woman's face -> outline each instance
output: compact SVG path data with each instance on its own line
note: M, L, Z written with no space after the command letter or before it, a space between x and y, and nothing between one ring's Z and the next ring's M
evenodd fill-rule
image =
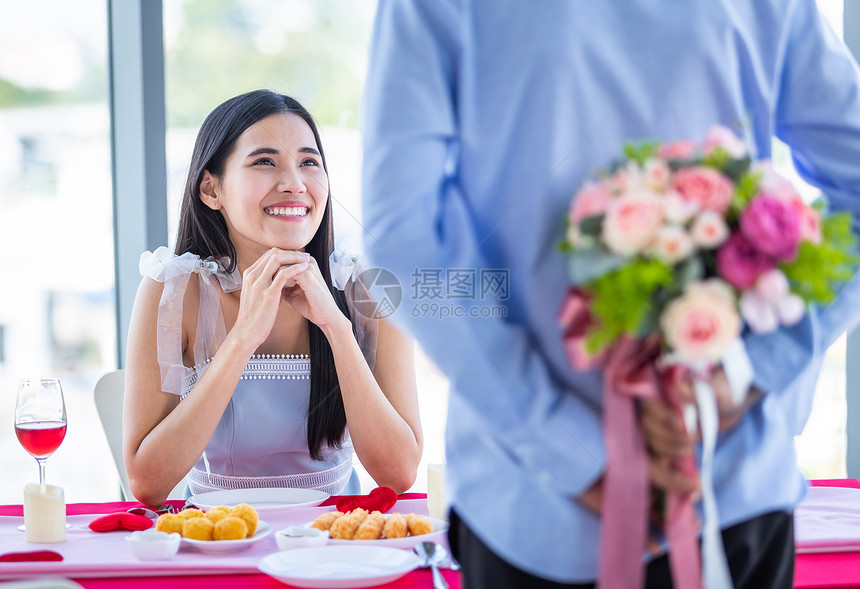
M328 192L328 181L311 127L299 116L291 113L279 113L266 117L244 131L227 160L222 175L217 178L206 172L201 183L201 200L212 209L220 210L227 224L229 235L236 249L238 262L247 267L271 247L290 250L303 250L319 228L325 209Z

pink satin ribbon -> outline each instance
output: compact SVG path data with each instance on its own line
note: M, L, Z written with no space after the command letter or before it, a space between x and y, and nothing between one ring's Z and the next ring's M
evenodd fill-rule
M608 589L637 589L644 586L644 567L642 559L646 546L649 500L649 482L647 452L635 405L635 398L651 399L666 398L661 393L660 378L653 364L660 352L658 339L638 340L625 336L615 345L596 357L589 356L585 349L585 336L594 322L588 308L589 296L575 287L566 294L558 319L565 329L564 346L571 365L578 370L602 368L604 377L603 402L604 428L607 462L603 480L602 520L598 585ZM701 566L697 540L695 516L691 499L670 492L667 498L666 532L670 547L669 555L674 584L677 589L700 589L702 585ZM694 458L690 457L673 465L686 474L695 474Z

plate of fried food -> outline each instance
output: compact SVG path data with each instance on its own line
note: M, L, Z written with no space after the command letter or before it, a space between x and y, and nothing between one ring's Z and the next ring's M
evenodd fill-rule
M216 506L205 512L199 509L191 508L175 513L161 514L156 522L156 530L171 533L176 532L182 536L182 543L196 548L201 551L212 553L235 552L247 548L271 532L271 526L260 520L257 511L248 504L240 504L232 507L225 505Z
M345 513L334 511L324 513L304 526L329 531L330 538L327 544L357 545L376 545L402 549L409 549L420 541L436 541L447 532L449 525L447 521L413 513L405 514L395 513L383 514L378 511L370 512L359 508Z

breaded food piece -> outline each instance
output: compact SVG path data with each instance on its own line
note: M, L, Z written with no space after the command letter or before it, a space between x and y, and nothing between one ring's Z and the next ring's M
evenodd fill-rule
M358 508L346 514L342 517L337 519L332 525L329 531L331 539L340 539L347 540L352 539L356 531L367 517L368 512L362 508Z
M425 516L413 514L408 514L406 518L409 535L416 536L433 532L433 525L429 518Z
M372 540L381 538L385 520L384 516L378 511L374 511L364 520L356 531L353 540Z
M332 512L328 512L321 515L315 519L311 526L322 531L326 531L330 529L332 525L336 520L344 515L342 512L336 511Z
M168 533L182 533L183 526L186 520L181 514L175 513L166 513L160 515L156 521L156 530Z
M213 540L214 523L204 517L193 517L185 520L182 531L182 535L184 538L207 541Z
M207 513L206 511L205 517L211 521L216 524L223 519L227 517L231 516L232 510L229 506L220 506L210 509Z
M247 535L251 536L255 533L259 519L258 513L254 508L244 502L243 504L239 504L232 508L231 513L232 516L237 517L244 520L248 528Z
M214 540L240 540L245 539L248 535L248 528L245 520L234 516L226 516L214 525L213 536Z
M198 517L204 517L204 513L200 509L194 508L188 508L180 512L180 515L186 519Z
M386 539L399 538L407 537L407 521L405 516L396 512L387 517L383 529L383 534Z

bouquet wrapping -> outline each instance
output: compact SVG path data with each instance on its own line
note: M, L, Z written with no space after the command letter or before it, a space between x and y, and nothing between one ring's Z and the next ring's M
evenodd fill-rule
M852 278L858 261L848 213L827 215L823 201L808 205L790 182L776 173L768 161L753 161L744 142L727 128L716 126L701 141L626 144L623 157L583 185L572 200L562 250L567 256L571 285L559 315L565 330L564 343L571 364L578 369L600 367L604 374L604 427L608 460L604 481L600 582L607 587L638 587L643 585L641 558L644 553L648 513L647 451L636 413L636 398L661 398L682 413L689 431L698 430L702 438L701 484L704 517L701 562L692 499L670 494L666 497L665 524L675 587L731 587L720 534L709 469L718 428L719 407L740 405L752 384L753 372L741 338L747 329L762 334L801 322L809 304L825 305L833 299L840 284ZM685 405L667 393L671 380L692 377L696 403ZM718 366L725 371L733 398L718 402L709 383L711 371ZM692 456L673 465L684 473L697 472Z

